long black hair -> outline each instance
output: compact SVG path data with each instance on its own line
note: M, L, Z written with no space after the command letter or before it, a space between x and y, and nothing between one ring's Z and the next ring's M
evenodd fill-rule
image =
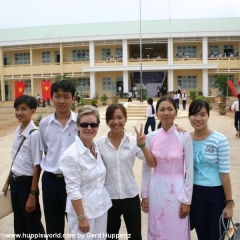
M147 103L151 105L152 109L152 114L155 114L155 110L152 104L153 104L153 100L154 99L150 98L147 100Z

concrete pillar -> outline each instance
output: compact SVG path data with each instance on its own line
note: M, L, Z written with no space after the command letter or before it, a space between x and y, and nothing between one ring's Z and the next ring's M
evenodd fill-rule
M89 44L89 53L90 63L90 67L94 67L95 65L95 50L94 41L90 41Z
M123 57L123 66L128 66L128 48L127 41L125 38L122 42L122 48L123 52L122 55L123 53L122 59Z
M203 96L208 96L209 85L208 82L208 69L203 69L202 72L202 88Z
M128 83L129 85L128 71L123 71L123 93L127 92L128 94L129 90L129 86Z
M33 62L33 54L32 45L30 45L30 66L32 66Z
M173 39L172 38L168 38L168 57L167 55L168 59L168 65L172 65L173 63Z
M63 75L63 47L61 42L60 45L60 74Z
M208 39L207 37L203 37L202 40L202 60L203 64L208 64Z
M90 72L90 98L94 98L96 94L96 81L95 76L96 78L95 72Z
M167 91L173 91L174 89L173 74L173 70L171 69L169 70L168 71L168 84Z
M34 96L34 87L33 74L31 74L31 95Z
M1 46L0 49L0 70L1 86L1 91L2 101L5 101L6 100L5 91L5 85L4 78L3 69L4 65L3 58L3 51Z

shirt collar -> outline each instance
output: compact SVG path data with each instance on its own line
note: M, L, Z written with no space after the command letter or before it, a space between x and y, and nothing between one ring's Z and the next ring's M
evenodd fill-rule
M37 128L32 120L30 122L24 130L21 135L25 136L27 138L28 137L31 130L35 128ZM20 128L19 131L21 129L21 125L20 124Z
M80 154L82 154L89 148L86 148L81 140L77 134L75 137L75 141L76 143ZM95 152L98 153L98 148L94 142L93 143L93 144L95 148Z
M129 134L125 131L124 130L124 135L122 141L123 139L123 141L127 139L128 140L130 140L130 138ZM104 136L103 137L103 142L107 142L109 140L108 136L110 132L110 131Z
M71 110L70 109L71 113L70 111L70 116L68 121L72 121L76 122L77 120L76 115L75 117L76 114ZM57 119L56 118L56 114L55 116L56 112L55 110L54 115L53 113L50 119L50 123L52 121L56 121Z

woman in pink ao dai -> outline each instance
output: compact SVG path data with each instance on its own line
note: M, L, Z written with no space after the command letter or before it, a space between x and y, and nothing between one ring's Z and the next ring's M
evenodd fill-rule
M142 210L148 214L148 240L190 240L189 216L193 185L193 149L191 137L189 133L178 132L173 122L176 116L177 112L175 101L169 97L163 97L157 102L156 109L156 113L162 124L161 128L147 135L146 139L141 133L137 132L138 136L137 138L138 144L142 149L147 161L143 164L142 181ZM152 154L155 159L155 164L149 161L148 154ZM143 146L145 142L147 147Z

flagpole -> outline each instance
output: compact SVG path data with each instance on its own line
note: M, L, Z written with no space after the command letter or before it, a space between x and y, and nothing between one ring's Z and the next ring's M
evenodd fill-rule
M143 102L143 93L142 78L142 28L141 24L142 26L141 19L141 0L139 0L139 8L140 12L139 10L140 18L140 85L141 83L140 88L140 102Z

